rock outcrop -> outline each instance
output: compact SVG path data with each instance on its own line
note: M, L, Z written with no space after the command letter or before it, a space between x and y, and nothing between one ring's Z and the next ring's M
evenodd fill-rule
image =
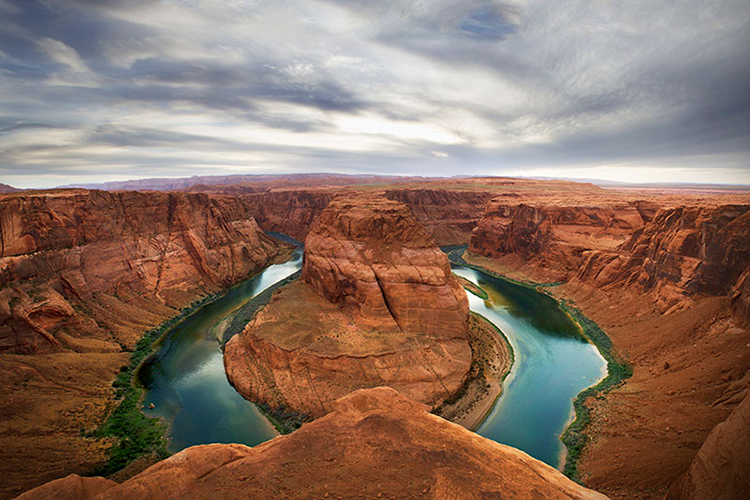
M687 473L671 486L666 500L731 499L750 498L750 392L725 421L716 426L701 447Z
M655 209L652 204L644 202L630 202L601 207L585 205L562 206L538 204L510 203L503 198L496 198L487 205L484 215L472 233L469 250L472 254L495 259L511 256L519 257L529 266L542 269L555 278L566 279L574 275L585 260L584 253L588 251L611 249L622 243L652 216Z
M227 342L224 359L228 377L240 393L253 400L315 416L326 414L336 399L358 388L388 385L417 401L436 406L456 391L465 379L471 362L471 351L467 340L468 302L464 291L452 275L448 260L403 204L375 195L360 195L336 198L324 210L306 240L302 280L279 291L268 306L255 317L242 333Z
M689 296L725 296L734 290L736 309L742 315L747 313L746 275L750 261L750 205L725 205L713 207L682 207L660 211L650 223L635 232L629 240L614 251L591 252L576 278L593 284L599 288L625 287L648 291L654 296L661 313L687 308L691 303Z
M96 498L103 499L150 498L321 498L510 498L525 499L548 498L602 499L606 497L572 482L556 470L516 449L493 442L427 412L427 408L400 395L394 390L381 387L354 392L336 402L332 413L304 426L295 432L252 448L239 445L206 445L189 448L159 463L119 485L113 485ZM44 486L25 494L24 500L47 498L48 489Z
M459 245L468 243L472 232L484 213L485 207L493 195L487 191L454 190L433 188L411 189L389 189L384 193L390 199L404 203L409 207L415 217L425 228L439 246Z
M146 328L173 314L199 296L218 291L260 269L279 253L280 243L265 235L253 219L248 205L234 199L197 194L82 191L57 191L9 195L0 198L0 352L36 353L66 349L80 350L75 339L92 340L111 344L89 344L85 349L109 349L132 345Z

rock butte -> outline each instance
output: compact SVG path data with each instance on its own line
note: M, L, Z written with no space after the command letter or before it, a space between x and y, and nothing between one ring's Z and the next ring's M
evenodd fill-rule
M576 484L551 467L516 449L493 442L427 412L428 408L402 396L392 389L380 387L356 391L335 402L331 413L304 426L290 435L279 437L253 448L237 445L206 445L189 448L157 464L119 485L100 478L67 477L32 490L21 496L22 500L41 499L70 492L70 497L79 499L182 498L186 496L204 498L431 498L511 498L526 499L549 498L602 499L607 497Z
M471 361L471 350L468 343L468 302L465 292L452 274L447 258L435 245L433 240L414 219L405 205L374 194L338 197L327 206L306 238L302 282L289 286L277 293L269 305L252 320L243 332L227 343L224 359L228 377L240 393L253 400L315 416L327 413L336 399L358 388L388 385L414 400L435 406L456 392L467 376Z

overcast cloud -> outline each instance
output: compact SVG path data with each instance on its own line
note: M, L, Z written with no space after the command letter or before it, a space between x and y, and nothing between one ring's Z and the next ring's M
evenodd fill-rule
M24 188L136 178L245 173L327 172L435 175L538 175L640 181L750 183L750 7L747 0L522 1L242 0L0 0L0 181Z

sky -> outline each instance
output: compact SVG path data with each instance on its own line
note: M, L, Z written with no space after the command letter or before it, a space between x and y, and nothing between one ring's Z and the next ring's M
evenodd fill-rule
M593 178L631 182L682 182L750 184L750 5L747 0L531 0L527 1L435 0L0 0L0 182L26 188L155 177L312 172L426 175L506 175Z

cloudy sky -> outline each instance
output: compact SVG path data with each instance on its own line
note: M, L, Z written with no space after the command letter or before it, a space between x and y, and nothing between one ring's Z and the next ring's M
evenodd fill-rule
M747 0L510 0L506 1L452 0L0 0L0 182L26 188L135 178L248 173L326 172L437 175L514 175L595 178L629 181L670 181L750 184L750 5Z

